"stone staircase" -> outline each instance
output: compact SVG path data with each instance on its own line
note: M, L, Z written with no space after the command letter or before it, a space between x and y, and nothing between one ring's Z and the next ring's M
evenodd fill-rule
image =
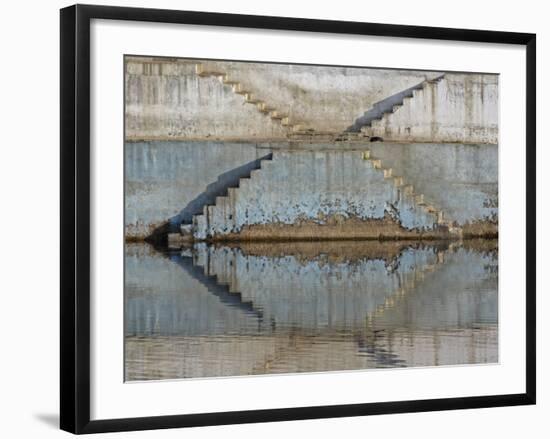
M444 79L445 75L441 75L435 78L426 80L416 86L404 91L377 104L373 108L374 116L368 118L360 129L363 136L372 138L381 136L384 134L380 129L388 123L388 119L395 113L403 108L410 107L412 99L417 98L425 93L425 90Z
M247 195L253 185L268 189L274 186L268 181L261 181L270 177L270 173L280 160L276 160L279 153L275 151L271 157L261 160L259 168L251 171L249 177L241 178L237 187L228 188L227 195L216 197L215 204L204 205L202 214L194 215L191 229L181 233L192 233L195 240L224 239L224 235L232 235L233 239L245 225L262 224L255 217L256 205L247 205L244 209L237 206ZM380 175L391 188L392 198L398 200L395 205L386 200L386 212L397 221L401 220L401 225L409 229L418 228L420 223L428 223L444 232L456 237L460 232L460 228L454 227L452 223L444 218L444 214L442 210L436 207L420 193L416 193L413 185L407 184L401 176L394 175L392 168L384 167L381 160L374 158L369 150L353 151L352 154L360 154L362 165L358 164L359 160L353 160L353 166L365 166ZM414 218L405 225L402 216L402 211L410 212L410 216ZM367 198L360 202L367 202Z
M385 167L380 159L376 159L372 157L370 151L365 151L364 154L368 159L372 161L374 167L383 171L384 177L386 179L392 180L395 187L400 188L405 196L407 195L411 197L418 206L428 213L436 216L437 220L437 225L440 226L447 227L450 233L454 234L458 233L458 229L453 226L452 222L445 219L444 213L441 209L434 206L435 205L425 198L424 194L415 192L414 186L411 184L407 184L402 177L393 174L393 169Z
M198 77L216 77L222 85L230 87L234 93L243 96L244 102L254 106L260 113L278 123L287 130L287 136L295 140L334 140L339 141L344 140L348 141L361 140L378 137L376 129L384 126L389 116L408 104L410 100L421 94L426 87L443 79L444 74L432 79L428 79L417 85L378 102L362 117L357 120L354 126L343 132L323 132L309 128L300 123L291 120L289 115L255 95L242 83L217 67L211 67L204 63L195 63L195 70Z
M270 165L273 159L273 153L260 160L257 168L251 170L248 176L240 177L238 185L227 188L227 195L223 196L216 196L214 204L208 204L203 207L203 214L198 214L193 216L193 220L191 225L182 225L181 233L185 235L192 234L195 239L203 240L208 237L209 222L222 221L227 225L227 233L231 229L230 225L234 223L233 215L231 212L231 205L235 198L235 192L245 185L250 184L250 181L263 169Z
M270 118L274 121L278 122L288 130L289 134L304 134L302 133L312 134L315 130L308 129L301 124L291 121L289 115L283 112L256 96L251 92L247 90L246 86L234 78L231 78L226 72L210 70L202 63L196 63L195 66L197 76L202 77L215 77L225 86L230 87L235 94L242 95L245 103L255 106L258 111L265 116Z

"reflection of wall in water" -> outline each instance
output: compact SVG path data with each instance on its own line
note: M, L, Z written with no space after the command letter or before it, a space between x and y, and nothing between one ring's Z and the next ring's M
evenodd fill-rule
M257 328L257 318L252 314L245 313L237 307L227 306L214 295L209 292L206 287L169 259L153 251L146 245L127 245L125 264L125 305L126 335L131 335L186 334L190 335L246 332L248 326L252 332Z
M433 251L430 247L406 249L399 258L370 259L358 257L354 248L349 263L329 251L321 256L315 251L284 256L272 249L267 256L252 252L247 255L237 248L197 246L194 256L191 252L171 260L140 245L128 246L126 265L126 379L156 379L360 369L376 367L421 366L497 362L497 252L480 252L463 248ZM309 288L297 281L299 277L310 280L313 286ZM375 286L384 292L370 294L369 288ZM402 287L392 291L401 278ZM332 298L324 289L333 289ZM332 320L326 319L330 308ZM366 279L365 286L356 287Z
M327 261L321 257L311 260L303 260L293 255L274 257L246 255L237 248L198 246L194 250L193 261L187 256L187 268L182 270L177 264L159 256L127 257L127 333L196 335L256 331L259 324L264 330L292 328L299 331L334 329L363 329L369 316L382 326L462 327L478 323L495 323L497 319L497 276L491 268L497 263L491 255L461 249L445 252L444 263L432 248L406 249L393 261L359 259L350 263ZM197 280L200 274L217 277L206 278L213 286ZM225 293L208 291L217 285L225 288Z

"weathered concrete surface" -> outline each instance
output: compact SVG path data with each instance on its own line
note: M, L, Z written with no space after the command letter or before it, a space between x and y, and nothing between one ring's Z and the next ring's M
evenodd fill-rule
M445 238L453 226L470 226L470 235L496 235L498 220L498 207L496 147L449 145L419 145L409 150L407 145L377 145L370 154L363 150L287 150L273 149L273 161L262 161L262 168L253 172L250 179L241 180L239 188L230 189L227 197L217 197L215 205L205 206L203 214L194 216L194 238L199 240L278 239L314 239ZM371 159L379 154L393 159Z
M126 61L126 139L168 139L173 138L200 139L209 138L232 139L266 139L285 138L289 132L288 126L282 125L281 119L272 119L267 111L263 113L255 102L260 100L267 107L289 118L289 124L299 124L302 128L323 132L342 132L348 128L377 102L441 74L440 72L401 71L395 70L275 64L142 58L129 57ZM204 71L217 72L220 76L211 75L199 76L196 70L198 63ZM238 82L240 90L249 92L252 96L236 93L231 87Z
M202 61L203 69L207 71L227 72L229 78L238 81L258 99L265 102L279 111L289 116L291 122L316 131L341 132L348 128L360 116L377 102L387 97L419 84L428 79L440 76L440 72L343 67L296 65L282 64Z
M202 78L196 75L194 63L164 62L166 63L127 62L125 84L125 131L126 139L167 140L180 138L191 139L218 139L282 138L286 136L286 129L279 123L263 115L253 106L245 104L242 97L223 85L215 78Z
M370 148L373 156L381 159L384 167L392 168L394 173L403 177L404 181L413 184L416 192L424 194L424 198L442 210L448 220L464 226L480 222L498 224L498 145L425 144L371 143Z
M126 380L159 379L360 369L378 367L427 366L449 364L472 364L498 361L498 260L495 242L485 240L480 248L474 243L432 246L369 242L355 243L351 251L348 243L294 243L287 253L282 245L270 246L266 255L256 243L241 247L211 247L201 244L169 259L142 245L127 245L126 259L125 336Z
M384 218L378 219L362 219L355 217L346 217L342 214L335 214L327 217L305 220L298 220L290 225L284 223L244 225L239 232L221 233L212 232L212 235L207 234L205 239L212 242L255 241L334 240L433 240L454 238L446 227L418 228L406 229L395 219L386 214ZM172 243L174 247L181 246L181 241L176 240Z
M273 152L273 160L263 164L261 169L254 172L249 180L242 180L238 189L230 190L228 197L219 197L214 206L206 206L204 215L194 216L194 235L196 239L221 238L225 236L230 239L244 230L250 238L254 228L268 228L264 233L259 233L258 238L272 236L281 227L287 227L287 234L294 233L300 223L304 224L306 236L310 234L307 228L318 225L317 237L330 229L338 235L338 229L346 228L342 232L358 230L367 231L372 227L361 227L362 222L368 220L379 220L391 218L407 229L432 230L437 222L437 217L416 204L413 197L394 185L394 180L385 178L383 170L377 169L372 161L365 158L363 151L284 151L278 150ZM339 233L340 238L347 237Z
M223 195L225 187L240 176L249 174L251 168L257 167L256 161L270 152L263 149L257 149L253 143L209 142L126 142L125 147L125 238L130 239L142 239L148 236L157 228L169 222L174 226L166 231L179 229L179 224L183 221L191 222L192 215L201 211L204 204L213 203L217 195Z
M196 237L202 240L206 233L221 232L229 239L233 233L245 231L250 236L278 239L292 237L310 239L319 235L318 226L324 224L323 234L334 239L345 237L377 237L391 236L405 238L420 237L420 233L411 229L422 228L423 238L434 237L428 233L439 220L437 212L426 211L431 206L442 212L446 223L460 225L466 234L496 235L498 222L498 182L497 167L498 147L494 145L425 144L372 143L343 145L308 144L307 149L292 150L290 144L265 144L218 142L127 142L126 147L125 214L125 235L127 239L144 239L160 226L169 225L165 232L179 232L180 224L191 223L193 216L204 212L206 205L214 219L211 232L205 230L204 218L195 218L203 232ZM425 206L419 206L413 199L424 194ZM275 160L266 159L275 150ZM368 150L373 160L364 158ZM381 168L375 168L376 162L380 158ZM384 178L391 168L391 177Z
M379 136L386 140L414 142L440 142L483 143L498 144L498 76L483 74L457 74L447 73L439 81L426 81L422 88L413 92L413 96L404 100L402 105L392 113L387 113L379 120L372 121L371 126L363 129L364 133L370 136Z

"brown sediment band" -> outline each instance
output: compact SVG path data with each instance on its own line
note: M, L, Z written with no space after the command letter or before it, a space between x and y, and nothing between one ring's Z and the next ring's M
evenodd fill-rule
M478 238L498 238L498 223L491 221L478 221L469 223L462 226L462 230L463 238L467 239Z
M318 241L303 241L271 242L251 241L236 243L226 243L230 247L237 247L244 255L256 256L279 257L292 255L298 260L308 261L321 258L330 263L347 263L365 259L382 259L387 261L395 259L405 250L409 248L419 248L425 245L421 242L405 241L383 241L373 240L351 241L332 241L329 246L326 242ZM432 241L429 245L445 248L449 246L449 241Z
M331 217L320 223L313 220L302 220L293 224L275 223L246 225L237 233L221 234L211 237L206 241L215 242L248 241L291 241L300 240L305 241L334 240L423 240L454 239L446 226L437 227L432 230L408 229L404 228L394 220L388 216L382 219L339 218Z
M293 224L276 223L245 225L238 233L219 234L208 238L204 241L214 243L267 242L271 243L305 241L313 242L318 241L412 241L435 240L486 239L498 239L498 223L493 221L479 221L470 223L457 227L455 231L451 233L445 225L438 225L431 230L415 229L406 229L392 218L387 215L381 219L362 219L355 217L346 218L342 217L326 217L322 223L314 220L301 220ZM165 233L166 241L179 246L193 241L192 236ZM150 237L141 237L133 235L124 237L126 242L136 242L151 241Z

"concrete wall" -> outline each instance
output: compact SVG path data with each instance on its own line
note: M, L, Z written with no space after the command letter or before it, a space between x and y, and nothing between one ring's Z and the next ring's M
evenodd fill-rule
M126 142L125 148L125 238L145 238L157 228L170 221L178 226L181 221L191 221L190 214L200 212L204 203L212 203L222 190L217 183L248 172L250 165L255 166L255 161L270 151L256 149L255 144L208 141L204 142Z
M291 121L321 132L340 132L345 130L378 101L421 83L427 79L436 77L442 73L436 72L363 68L252 63L202 61L205 71L227 72L229 80L237 80L256 97L289 116Z
M365 159L365 151L360 149L344 150L274 150L272 161L262 161L262 169L253 172L250 180L241 181L240 187L230 191L228 196L218 198L215 205L205 208L204 214L194 217L194 235L196 239L241 237L246 239L291 238L314 238L318 236L337 238L374 237L389 235L408 237L407 231L428 232L438 227L439 212L443 212L447 221L461 225L483 221L497 222L498 204L497 179L497 147L464 146L460 145L391 145L381 144L373 147L372 155L382 158L383 169L376 169L374 161ZM423 194L425 189L426 201L434 205L438 212L433 213L417 201L417 194ZM401 176L404 180L398 185L395 178L386 178L391 167L393 176ZM407 191L406 184L415 185L414 193Z
M370 148L373 156L381 159L383 166L393 169L394 174L402 176L405 181L414 185L415 192L424 194L425 199L441 209L448 220L455 221L461 225L478 221L498 221L498 145L425 144L371 143Z
M253 224L289 224L311 220L319 224L350 218L383 220L388 217L398 220L404 227L432 229L437 215L428 213L416 204L403 187L396 187L393 179L384 178L384 169L392 168L393 176L402 176L404 185L412 184L416 194L424 194L427 201L442 211L446 219L461 225L483 221L498 221L498 145L368 143L363 145L341 146L335 151L331 145L310 145L308 150L289 150L289 144L264 144L199 141L193 142L127 142L125 146L125 237L130 238L144 238L157 228L167 223L171 224L170 231L178 231L180 223L191 223L193 215L203 213L204 206L215 205L217 197L231 195L232 199L218 199L220 206L210 208L213 220L207 225L200 219L198 238L214 233L233 233ZM381 159L383 169L374 169L372 160L364 160L364 152L369 149L372 157ZM240 177L246 177L253 175L237 189L231 189L241 184ZM265 157L275 151L273 160L268 164ZM265 168L256 171L261 162Z
M258 111L257 106L245 103L244 97L233 92L231 85L224 85L217 77L211 76L200 77L196 72L196 65L201 64L205 70L226 74L229 81L237 81L245 89L277 111L289 116L290 121L321 132L341 132L348 128L378 101L437 76L440 72L428 72L274 64L140 58L128 58L126 62L126 139L175 138L257 138L272 139L286 137L288 130L281 123Z
M224 86L214 77L202 78L196 75L194 63L165 62L161 63L145 62L127 62L125 84L125 131L126 139L174 139L181 138L192 139L221 138L225 139L244 138L280 138L286 136L286 129L279 123L263 115L254 106L245 104L242 96L234 93L230 87Z
M402 105L392 113L386 113L382 119L372 121L371 126L363 131L370 136L378 136L387 140L417 142L435 142L498 143L498 75L464 74L454 74L448 73L440 80L426 82L422 88L414 91L412 97L404 100Z
M354 221L349 227L359 234L364 220L383 220L388 216L407 229L432 229L437 221L437 216L429 213L415 203L413 196L406 194L394 185L393 179L385 179L383 170L374 168L372 161L363 159L363 151L278 151L273 152L273 161L263 161L262 169L254 172L249 180L242 180L239 188L229 192L229 196L218 198L216 205L207 208L204 215L195 216L195 239L237 234L243 235L243 230L251 226L266 226L271 227L260 235L265 238L273 236L282 226L288 233L298 229L298 223L305 223L305 227L330 226L332 222ZM368 223L365 228L372 229Z

